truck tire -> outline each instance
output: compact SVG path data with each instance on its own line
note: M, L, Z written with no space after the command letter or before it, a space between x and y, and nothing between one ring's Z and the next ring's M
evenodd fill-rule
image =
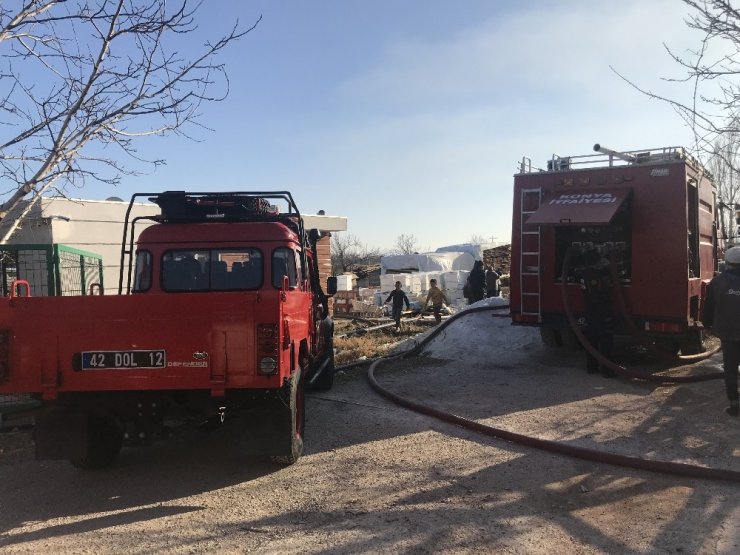
M72 464L78 468L88 470L104 468L113 464L121 450L123 439L123 434L113 418L98 415L90 413L87 418L86 442L85 448L86 452L84 457L70 460Z
M544 345L551 348L558 348L563 346L562 335L561 337L560 331L554 328L546 327L543 326L539 328L541 340Z
M283 465L292 465L299 459L303 451L303 439L305 423L305 395L301 369L296 371L291 382L289 405L289 415L283 415L279 426L278 433L281 437L280 444L289 441L289 446L290 453L286 454L274 455L270 457L273 462Z
M335 372L335 366L333 341L329 341L328 354L329 360L321 373L318 377L312 384L310 389L314 390L325 391L329 390L333 387Z
M683 356L704 353L706 350L704 329L698 329L690 332L681 343L681 353Z
M570 328L566 330L561 330L560 332L562 344L566 349L573 350L582 350L583 348L576 335Z
M333 386L335 371L333 354L332 354L329 361L319 377L314 382L311 386L311 390L323 391L329 391Z

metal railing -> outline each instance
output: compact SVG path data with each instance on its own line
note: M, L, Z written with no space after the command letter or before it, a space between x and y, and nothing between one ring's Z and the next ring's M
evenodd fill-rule
M553 172L592 168L621 166L658 164L676 160L683 160L697 167L702 167L701 163L683 147L676 146L625 151L617 151L605 148L598 144L594 146L595 154L571 156L560 156L554 153L546 164L546 169L539 168L532 166L530 159L525 157L518 163L518 173L522 174L542 172Z

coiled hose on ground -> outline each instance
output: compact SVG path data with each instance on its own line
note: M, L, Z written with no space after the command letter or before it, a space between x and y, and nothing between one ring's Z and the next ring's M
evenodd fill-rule
M479 433L518 444L584 460L631 468L694 478L740 482L740 472L734 470L710 468L689 464L645 459L571 445L556 441L541 439L483 424L416 402L391 392L380 385L375 377L375 370L382 362L416 355L435 337L445 328L457 319L478 312L499 310L509 308L509 306L487 307L474 307L456 314L444 322L410 351L390 357L384 357L374 360L368 370L367 378L372 388L382 396L406 408ZM509 314L499 314L508 318Z

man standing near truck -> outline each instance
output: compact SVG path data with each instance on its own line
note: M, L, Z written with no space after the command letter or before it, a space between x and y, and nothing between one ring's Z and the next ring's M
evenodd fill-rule
M702 321L704 326L711 329L716 336L720 338L723 352L723 365L726 394L731 406L726 408L726 414L737 418L740 411L738 388L738 367L740 363L740 247L731 247L725 254L725 270L713 278L708 287L702 310Z
M487 298L496 297L500 296L500 278L502 273L500 268L496 269L489 266L486 271L486 280Z
M468 304L472 304L485 298L487 289L485 268L482 261L475 261L474 266L469 275L467 282L469 286L469 291Z
M392 315L396 323L396 331L400 331L400 323L403 306L405 302L407 310L411 307L410 306L408 298L401 288L401 281L395 281L395 289L393 290L385 301L385 303L392 302Z
M585 267L576 272L582 289L584 297L586 326L584 330L584 334L593 348L605 359L610 359L612 353L614 338L614 318L611 299L612 289L611 279L608 269L609 262L594 248L585 253ZM600 368L603 375L610 378L615 376L614 371L603 364L587 350L587 373L597 373Z

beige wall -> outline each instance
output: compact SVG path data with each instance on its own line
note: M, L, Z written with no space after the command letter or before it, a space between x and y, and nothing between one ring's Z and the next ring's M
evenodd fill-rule
M29 212L18 231L13 235L10 244L62 244L75 248L91 252L102 256L104 266L103 279L106 294L112 294L117 292L119 278L121 246L123 235L123 224L129 203L125 201L104 201L58 198L44 198ZM136 203L131 211L133 217L159 214L159 207L152 204ZM146 227L146 223L142 222L137 228L137 234Z

